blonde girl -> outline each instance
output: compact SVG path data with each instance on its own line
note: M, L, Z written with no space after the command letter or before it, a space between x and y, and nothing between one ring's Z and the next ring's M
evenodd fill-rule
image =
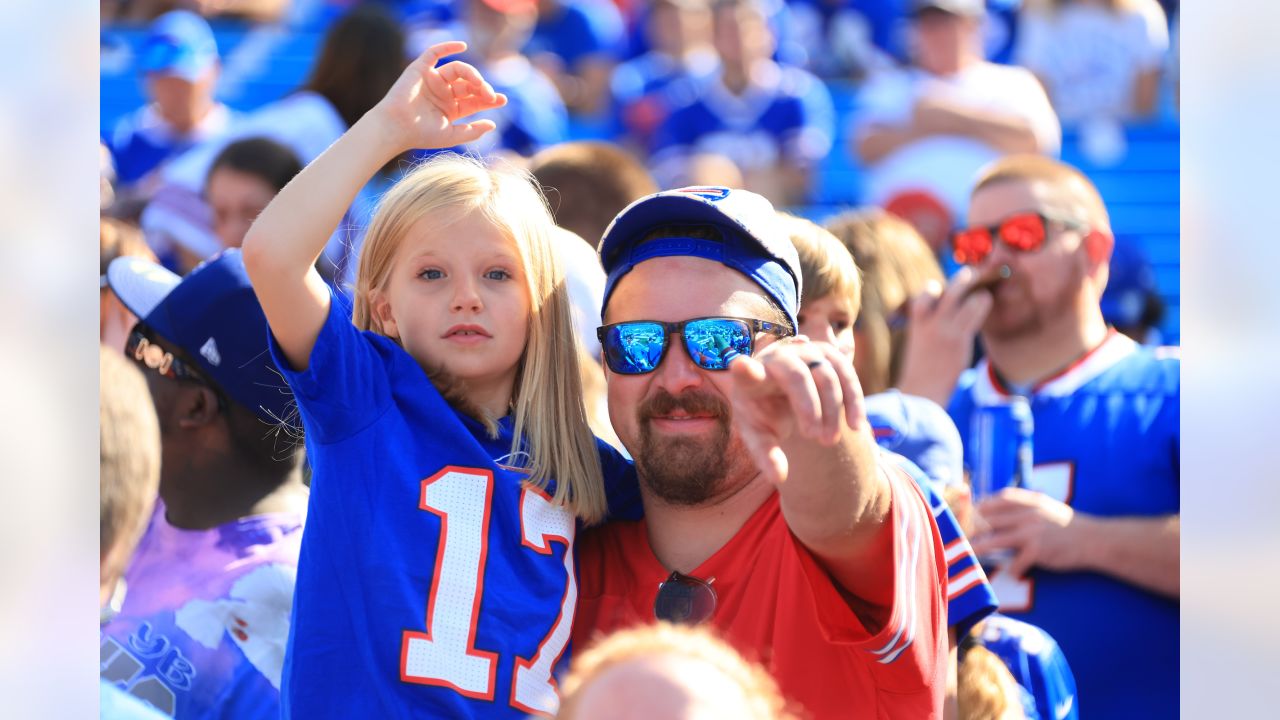
M506 103L473 67L461 62L436 63L466 48L460 41L436 44L411 64L382 101L291 182L259 217L244 242L245 263L272 330L272 348L297 399L314 473L282 690L286 717L521 717L555 712L555 674L568 662L567 644L577 598L572 549L577 521L598 522L606 515L605 477L624 489L632 486L627 463L591 435L583 409L577 356L562 270L551 251L552 220L540 194L525 175L490 169L474 160L448 154L417 167L385 195L369 227L359 263L353 312L329 291L313 263L360 187L386 162L411 148L447 148L467 143L494 129L492 121L466 119Z

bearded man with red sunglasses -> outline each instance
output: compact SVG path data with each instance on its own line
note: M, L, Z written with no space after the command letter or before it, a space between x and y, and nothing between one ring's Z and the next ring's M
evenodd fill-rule
M907 350L909 360L930 357L936 383L946 383L946 366L962 363L971 338L953 344L949 359L936 329L970 311L979 320L986 357L961 377L948 407L967 444L973 436L972 417L1019 394L1028 400L1033 416L1033 471L1020 487L1009 487L981 501L976 508L990 528L971 539L978 556L1005 556L989 574L1004 613L1041 627L1057 638L1075 673L1082 718L1176 717L1178 711L1179 547L1179 358L1175 348L1145 349L1106 325L1100 305L1113 244L1108 214L1096 187L1075 168L1040 156L1014 156L994 162L978 175L969 208L970 227L954 233L952 245L957 261L968 265L936 301L923 301L912 310L912 332L923 340ZM989 290L976 290L987 278L1006 276Z

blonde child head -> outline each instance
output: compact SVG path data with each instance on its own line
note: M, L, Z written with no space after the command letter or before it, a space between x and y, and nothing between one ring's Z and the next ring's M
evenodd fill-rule
M808 335L813 340L830 342L847 355L854 355L853 327L861 308L862 283L859 270L849 252L834 235L812 222L780 211L778 217L780 224L796 248L801 266L803 293L799 315L800 333Z
M356 280L353 322L359 328L394 337L378 308L398 262L404 262L400 250L411 230L425 220L432 227L446 228L463 219L480 217L512 243L518 253L528 299L527 342L517 362L510 404L514 421L512 457L526 457L530 482L542 488L552 476L557 479L554 500L565 503L587 522L603 518L605 501L596 447L583 409L578 357L563 269L553 250L553 223L546 203L527 173L513 169L487 167L477 159L445 153L417 166L384 195L369 225L360 258ZM478 388L461 386L437 368L447 364L447 358L415 357L449 401L474 415L496 433L496 419L468 404L468 394ZM468 237L451 237L450 242L467 243Z

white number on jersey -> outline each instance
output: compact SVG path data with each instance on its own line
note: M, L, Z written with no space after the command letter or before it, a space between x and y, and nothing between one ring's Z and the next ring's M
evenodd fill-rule
M419 508L441 517L441 533L428 600L425 632L404 631L401 649L401 679L406 682L448 687L470 698L494 700L498 653L479 651L474 645L487 556L489 515L494 479L489 470L449 466L422 482ZM567 582L558 617L531 659L516 657L510 704L524 712L552 715L559 705L552 672L568 643L578 596L573 563L574 517L566 508L554 506L548 496L536 488L524 488L520 504L522 544L533 552L551 556L553 542L563 543Z

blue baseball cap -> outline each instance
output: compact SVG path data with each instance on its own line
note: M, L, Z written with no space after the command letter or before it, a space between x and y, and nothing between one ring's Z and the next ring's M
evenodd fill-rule
M140 52L139 69L144 74L152 73L180 77L193 83L204 75L220 58L212 30L202 17L190 11L178 10L163 14L151 23L149 32Z
M713 186L695 186L659 192L637 200L618 214L606 230L600 245L601 262L607 274L602 314L618 281L639 263L656 257L691 256L717 261L742 273L757 283L784 313L794 328L798 328L797 315L802 286L798 254L785 231L779 225L774 207L763 196L744 190ZM721 230L722 240L676 237L640 242L653 230L667 225L711 225Z
M963 446L957 427L945 410L931 400L917 396L904 394L895 389L867 396L865 400L867 416L877 442L882 447L905 457L914 463L939 486L964 483Z
M256 413L263 420L274 425L286 421L294 412L293 396L269 353L267 321L248 278L239 249L228 249L204 262L183 278L148 260L128 256L117 258L108 266L107 283L124 305L158 336L182 350L230 399Z

